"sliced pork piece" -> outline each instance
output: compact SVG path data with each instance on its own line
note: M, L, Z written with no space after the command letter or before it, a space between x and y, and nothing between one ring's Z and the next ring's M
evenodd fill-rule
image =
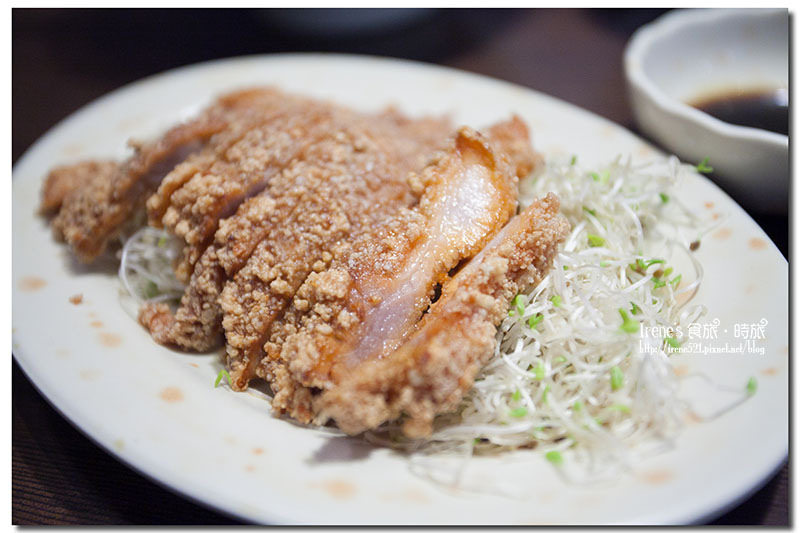
M340 108L336 115L339 124L331 129L331 139L341 144L346 139L344 131L349 131L354 143L352 150L356 154L368 151L372 154L382 153L395 168L387 170L385 179L392 183L400 183L405 193L397 208L408 204L417 198L409 195L406 185L406 173L423 168L437 149L441 148L452 131L452 126L447 119L429 117L410 119L392 111L373 116L348 112ZM311 173L299 172L295 169L287 169L284 176L262 194L245 201L235 215L221 221L214 239L218 246L218 258L229 276L234 275L244 264L256 246L271 232L275 225L286 219L307 186L305 181ZM339 148L339 154L330 153L319 160L321 164L341 162L350 148ZM378 194L383 187L378 181L371 189ZM310 162L305 158L298 161L299 165L306 165Z
M210 167L197 173L182 187L172 194L169 205L162 218L163 225L187 243L182 261L176 270L181 278L185 279L202 252L212 240L220 220L231 216L242 202L266 189L272 180L294 161L303 159L303 153L310 146L334 134L337 127L346 122L346 117L340 117L344 112L333 106L305 100L294 102L289 100L282 112L259 126L251 129L216 159Z
M519 116L515 115L509 120L497 123L488 129L487 135L511 160L518 178L522 179L530 175L533 170L543 163L543 157L533 150L527 125Z
M423 163L442 142L451 128L447 120L425 118L418 121L387 114L372 116L338 109L335 114L340 118L330 125L328 136L307 147L302 154L269 183L262 193L243 202L235 214L221 221L213 244L207 248L196 265L179 310L174 316L166 305L147 305L140 312L140 321L149 328L158 342L203 352L213 346L219 337L222 312L218 302L224 283L245 265L258 244L267 237L281 240L278 246L284 255L276 258L263 251L257 253L261 257L241 279L248 279L268 261L283 263L283 272L308 273L308 267L323 268L336 244L330 240L342 234L341 228L326 235L321 235L338 224L328 213L347 213L344 218L354 229L366 221L372 223L415 201L405 176L413 168L421 168ZM258 278L255 285L262 288L266 285ZM278 299L291 298L293 290ZM243 388L249 378L237 381ZM256 292L255 299L264 297L264 292ZM310 261L304 254L317 258ZM238 321L246 324L247 316Z
M110 238L116 235L124 223L143 206L148 196L156 189L166 174L191 154L201 149L212 135L225 129L231 122L244 115L249 115L263 91L238 92L220 100L194 120L171 129L157 141L135 146L136 153L112 173L101 172L64 198L63 205L52 223L55 234L68 242L80 260L90 262L102 252Z
M281 346L279 360L273 352L265 361L266 367L287 364L293 378L305 387L329 388L336 379L336 368L357 366L360 362L382 357L394 351L414 328L433 298L435 285L445 280L449 271L460 261L477 253L503 226L516 210L517 180L514 168L504 154L493 149L487 139L469 128L461 128L448 153L424 170L417 179L424 192L418 205L357 240L347 261L323 273L311 275L299 293L302 306L310 309L297 333L289 335ZM273 409L286 410L294 416L301 416L293 407L297 402L277 390ZM264 368L263 375L275 375L276 369Z
M179 307L174 314L166 303L153 303L142 306L138 318L140 323L149 330L154 340L160 344L176 346L191 351L204 352L220 346L222 339L222 313L217 301L226 278L225 274L216 257L216 247L212 245L207 248L196 265Z
M465 393L471 388L476 374L494 353L497 326L506 315L511 299L519 292L538 283L550 268L559 243L569 232L567 220L558 214L558 199L552 193L534 203L512 221L443 288L441 297L422 320L413 336L396 351L381 358L358 363L350 359L340 370L338 382L314 401L312 410L317 413L317 423L332 417L343 431L354 434L376 427L386 421L407 415L403 430L409 437L423 437L431 434L432 422L436 414L454 410Z
M110 182L111 177L117 170L119 164L113 161L97 160L90 160L71 165L67 165L54 168L48 175L42 189L42 198L39 211L44 214L50 214L58 211L67 197L96 179L100 183Z
M309 147L303 163L291 170L297 173L294 186L287 194L275 195L276 206L266 220L258 221L258 226L266 235L253 252L246 265L227 283L220 300L224 313L223 325L227 341L230 372L236 388L243 388L254 374L256 364L262 356L262 348L274 320L279 318L299 287L311 272L324 270L348 239L414 201L406 176L405 159L394 156L391 146L381 147L389 140L383 136L371 138L369 130L351 129L338 132L333 138ZM288 210L287 216L279 216Z
M284 113L287 101L299 100L273 88L260 88L234 92L220 97L208 112L225 116L226 127L214 135L202 150L192 155L166 175L155 192L147 201L148 216L150 224L155 227L161 227L164 214L169 206L172 194L197 174L206 170L225 155L230 148L252 129L261 125Z

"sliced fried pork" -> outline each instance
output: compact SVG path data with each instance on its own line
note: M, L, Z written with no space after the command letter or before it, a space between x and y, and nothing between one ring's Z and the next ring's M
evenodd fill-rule
M397 167L388 170L384 180L401 185L406 192L406 172L423 168L435 151L442 146L453 129L448 120L440 118L426 117L419 119L410 119L390 110L378 115L366 116L352 112L347 118L344 110L338 109L337 118L343 121L337 128L332 129L333 140L339 143L346 139L342 130L349 129L354 140L353 152L360 153L369 150L372 158L380 153ZM305 174L289 168L285 173L296 181L284 179L278 181L262 194L245 202L234 216L221 221L215 239L218 249L218 258L228 275L233 276L245 263L254 249L282 220L286 220L305 187ZM320 164L336 163L345 156L344 152L334 156L329 155L320 160ZM416 198L405 192L401 202L394 208L398 209ZM376 193L381 190L382 184L372 188ZM308 161L300 160L298 165L307 165Z
M143 305L139 314L139 322L149 330L154 340L160 344L177 346L187 350L202 352L210 350L220 345L222 340L222 312L217 300L226 279L225 273L216 257L217 247L213 245L207 248L196 265L189 283L181 299L180 305L174 314L166 303L152 303Z
M292 377L305 387L326 388L336 379L335 370L339 365L350 366L391 353L414 328L433 298L435 285L444 281L448 273L458 262L475 254L498 232L516 210L517 180L514 167L506 156L492 147L487 139L469 128L461 128L448 153L424 170L416 179L424 191L419 205L387 221L385 225L363 235L355 242L347 260L322 273L311 275L299 293L295 305L309 309L298 332L291 334L281 342L273 339L266 347L269 357L265 359L263 375L274 380L277 366L288 365ZM308 413L308 405L299 405L276 385L273 408L287 411L297 418Z
M242 203L235 214L221 221L213 244L207 248L196 265L179 310L174 316L165 305L148 305L141 311L140 320L159 342L201 351L211 348L218 337L221 313L218 301L225 279L235 275L254 255L249 269L237 278L242 284L236 291L254 294L241 296L229 288L229 310L243 316L230 320L233 329L241 323L253 332L261 327L242 314L275 290L278 303L272 306L278 315L283 306L280 302L293 295L296 286L289 280L289 290L268 275L303 280L312 267L323 268L335 247L336 241L366 222L372 223L416 201L406 180L407 173L426 159L445 138L450 128L448 121L440 119L408 120L389 113L373 116L336 109L337 121L329 125L328 134L317 137L317 142L307 145L302 155L271 180L264 192ZM232 329L237 349L244 344ZM262 240L270 241L253 253ZM252 320L272 320L254 315ZM263 340L254 344L259 350Z
M100 161L90 160L71 165L60 166L53 169L48 175L42 190L42 197L40 207L40 212L46 214L57 212L61 207L66 198L71 194L85 186L95 179L101 182L108 182L113 174L117 169L119 165L116 161Z
M85 262L90 262L104 250L109 239L118 233L122 225L138 210L143 206L147 198L157 187L167 173L191 154L201 149L212 135L223 130L235 116L251 115L253 105L260 101L258 90L234 94L222 99L196 119L171 129L158 141L135 146L136 152L132 157L113 172L99 172L84 182L82 186L65 196L59 212L51 224L55 234L70 244L78 258ZM54 191L54 186L65 181L56 179L46 182L43 198L59 196Z
M260 88L239 91L220 97L212 109L228 110L225 128L213 136L209 143L200 151L193 154L174 168L164 177L155 193L148 198L147 203L149 223L156 227L161 227L164 214L169 206L172 194L197 174L203 172L220 159L225 157L226 152L252 129L272 120L284 112L284 102L294 102L293 97L273 88Z
M511 160L514 166L517 177L522 179L530 175L534 169L543 163L543 157L533 150L527 125L519 116L513 115L512 119L494 124L488 129L487 134L492 140Z
M189 282L176 313L163 303L144 305L139 317L157 342L203 352L224 341L234 389L244 389L255 374L267 378L276 394L271 406L304 422L334 420L348 433L356 433L407 414L406 433L412 436L426 435L436 414L453 409L493 350L495 329L514 294L543 275L567 229L554 197L545 198L505 225L516 210L517 182L540 162L531 147L526 126L518 117L487 129L485 136L463 127L446 146L452 130L448 119L410 119L395 110L369 115L269 88L243 90L221 97L195 119L170 130L157 141L137 146L135 154L124 163L92 161L53 170L42 191L42 213L58 212L52 223L55 234L68 242L82 261L91 261L146 202L149 224L169 230L185 242L183 257L176 266L176 276Z
M162 218L163 225L187 243L182 262L176 269L180 278L185 279L202 252L213 239L220 220L231 216L243 201L258 194L269 186L271 181L295 160L302 160L308 147L332 135L347 119L343 114L352 115L332 105L298 99L297 103L289 101L280 113L260 125L249 130L245 135L218 157L210 167L197 173L182 187L172 194L169 205Z
M430 435L433 419L436 414L454 410L465 393L471 388L475 375L494 353L497 326L506 314L511 300L518 292L538 283L550 268L559 243L569 233L568 221L558 214L558 199L553 195L548 195L534 203L514 219L473 259L443 287L442 296L420 323L416 333L397 350L383 357L358 364L350 359L340 370L337 384L317 397L313 406L320 423L332 417L343 431L353 435L404 415L408 416L402 430L412 438Z
M298 174L294 181L302 183L287 194L276 195L277 204L272 215L266 219L276 221L268 226L259 221L259 228L269 233L254 250L245 267L241 269L225 287L220 302L225 312L223 324L228 345L228 359L232 378L237 388L245 387L253 375L272 322L280 317L298 288L312 271L324 270L351 237L413 202L414 198L406 178L408 171L406 154L393 154L391 147L380 147L389 140L383 135L371 138L368 130L341 131L333 138L309 148L306 164L294 169ZM291 209L289 216L274 216L284 211Z

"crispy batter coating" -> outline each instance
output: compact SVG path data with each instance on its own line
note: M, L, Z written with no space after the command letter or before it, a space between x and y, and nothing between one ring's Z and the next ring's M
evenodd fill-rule
M166 303L144 304L140 310L138 321L149 330L154 340L160 344L177 346L186 350L205 352L217 347L222 343L221 321L222 317L221 309L216 302L226 278L224 272L216 258L216 247L212 245L204 253L196 265L177 311L174 314Z
M209 167L198 172L179 189L172 193L169 206L161 219L162 225L187 242L183 259L176 269L180 277L185 279L199 257L212 240L221 220L230 217L244 200L257 195L267 188L275 178L281 179L280 173L295 160L303 160L306 149L332 134L344 121L344 111L334 106L298 98L287 98L284 106L261 124L248 130L233 144L220 153Z
M403 206L409 205L415 200L406 178L411 160L405 150L398 150L388 132L360 123L338 130L333 137L309 147L301 164L288 170L294 186L289 194L272 194L277 202L272 216L279 215L271 227L260 221L260 227L268 234L255 249L244 267L227 283L220 299L224 311L223 326L225 330L229 366L235 387L242 389L255 374L255 366L263 355L262 346L268 337L273 321L280 318L300 286L311 272L326 268L331 259L356 236ZM418 144L417 151L430 149Z
M62 204L68 196L94 180L104 183L109 183L111 177L118 168L118 163L113 161L96 160L90 160L71 165L65 165L54 168L48 175L42 189L42 197L40 207L40 213L47 214L56 212L61 208Z
M366 232L356 241L347 259L325 272L311 275L307 281L308 287L300 293L309 309L298 332L287 337L283 343L273 340L271 345L281 345L279 361L272 355L267 364L287 364L293 377L305 387L327 388L335 381L337 368L380 357L395 350L416 324L430 303L436 283L445 280L449 271L460 261L477 253L516 211L517 178L508 158L492 148L488 140L473 130L462 127L446 153L417 176L425 190L418 205L372 231ZM290 406L273 401L273 408L291 410Z
M219 160L225 157L226 152L252 129L272 120L284 110L284 102L291 97L274 88L259 88L239 91L220 97L211 109L227 114L225 128L214 134L202 150L189 156L185 161L175 167L164 177L155 193L147 199L149 223L157 228L162 226L161 220L169 206L172 194L184 185L197 174L206 170Z
M86 180L81 186L65 196L59 212L52 223L55 234L68 242L79 259L85 262L90 262L103 252L109 240L115 236L127 220L136 212L143 207L148 196L155 191L167 173L191 154L200 150L213 135L223 130L237 116L251 114L260 93L256 91L244 91L221 99L196 119L171 129L157 141L134 146L135 154L111 173L101 172Z
M512 119L494 124L488 129L487 134L502 150L511 160L514 164L517 177L521 179L528 176L543 163L543 157L533 150L527 125L519 116L513 114Z
M408 416L402 429L410 437L422 437L430 435L434 415L453 410L472 385L475 375L494 353L497 326L506 314L511 300L518 292L538 283L550 268L559 243L569 232L568 221L558 214L558 198L550 194L534 203L514 219L473 259L451 280L444 285L441 297L424 317L414 335L397 350L380 359L373 359L343 371L337 384L312 400L311 411L317 413L318 424L332 417L341 429L350 434L356 434L403 415Z
M101 174L67 197L58 214L52 223L55 232L63 237L72 247L78 258L85 262L90 262L103 252L108 242L134 213L142 207L147 196L156 186L167 170L198 147L218 126L204 123L185 126L173 131L157 143L138 148L135 156L107 178Z
M331 129L331 137L338 135L338 139L326 139L331 147L345 139L340 131L349 127L358 144L354 145L354 153L362 153L367 147L375 153L381 152L398 166L389 181L406 180L406 172L423 168L437 148L441 147L453 128L447 119L427 117L411 120L391 110L378 115L364 115L338 108L337 119L343 122L337 127ZM296 199L303 194L304 182L296 183L295 178L305 179L297 169L285 169L284 175L273 181L269 189L242 204L235 215L221 221L214 240L219 247L218 257L228 275L232 276L243 266L256 246L267 236L275 224L288 217L293 206L297 205ZM329 155L320 164L333 161ZM307 165L306 161L299 160L298 165Z
M272 176L263 192L242 202L232 216L221 219L213 241L197 262L178 311L173 316L165 305L144 306L139 319L159 342L199 351L210 349L219 337L221 303L227 306L225 324L232 361L232 376L242 389L252 375L252 368L235 364L241 349L251 347L260 353L264 329L277 317L310 271L330 260L332 252L344 245L352 232L416 201L405 175L429 157L451 127L445 119L408 120L392 112L375 115L366 115L327 104L314 102L291 111L299 116L289 120L293 125L306 124L308 128L292 127L303 150L299 152L279 138L289 138L277 131L271 145L281 147L271 155L259 144L252 144L264 165L280 166L276 163L289 150L296 154L286 166ZM227 296L220 298L227 279ZM184 191L185 187L172 194L173 199ZM284 119L277 119L272 124L284 124Z

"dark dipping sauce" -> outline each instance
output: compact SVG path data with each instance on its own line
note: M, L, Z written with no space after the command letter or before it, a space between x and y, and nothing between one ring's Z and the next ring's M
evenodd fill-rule
M752 127L767 130L786 135L789 133L789 119L788 98L786 90L761 90L741 92L736 91L717 94L692 101L689 105L725 122L738 125Z

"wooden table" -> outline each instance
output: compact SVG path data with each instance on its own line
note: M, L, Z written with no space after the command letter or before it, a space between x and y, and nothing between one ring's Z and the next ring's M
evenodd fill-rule
M328 51L395 56L447 65L515 82L579 105L635 131L624 85L621 56L627 39L638 26L661 14L659 10L442 10L425 12L397 27L345 35L312 33L285 25L296 12L139 10L18 10L13 11L12 62L13 157L15 161L40 136L61 119L101 95L144 76L189 63L244 54L296 51ZM236 524L235 520L194 504L166 490L112 458L72 426L43 399L14 362L13 366L12 517L13 524ZM784 465L762 489L716 520L715 524L788 524L788 467ZM786 255L788 244L788 218L751 213Z

